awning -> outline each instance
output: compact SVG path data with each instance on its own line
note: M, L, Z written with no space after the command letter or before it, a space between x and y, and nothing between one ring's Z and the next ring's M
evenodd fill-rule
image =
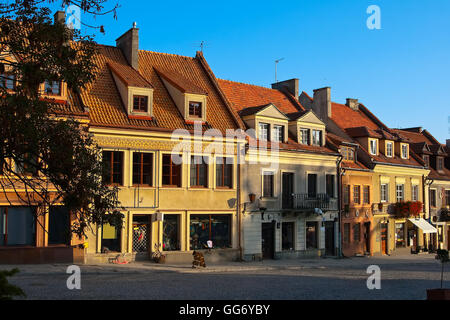
M422 229L423 233L437 233L437 229L434 227L424 219L422 218L417 219L413 218L409 218L411 219L407 219L410 221L419 228Z

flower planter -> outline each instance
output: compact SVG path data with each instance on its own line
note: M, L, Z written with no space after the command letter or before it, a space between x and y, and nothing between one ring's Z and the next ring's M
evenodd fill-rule
M427 289L427 300L450 300L450 289L442 289L438 288L440 289Z

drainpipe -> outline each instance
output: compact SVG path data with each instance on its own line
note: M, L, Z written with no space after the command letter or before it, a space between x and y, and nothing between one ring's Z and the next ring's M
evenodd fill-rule
M434 183L434 179L431 179L427 177L423 176L423 192L424 208L425 206L425 187L426 185L430 187ZM431 214L431 203L430 198L431 194L430 193L430 188L428 191L429 200L428 198L428 207L429 213L428 220L432 225ZM438 247L438 234L436 234L436 244ZM430 241L431 243L431 238L432 236L430 233ZM438 233L438 228L437 231Z
M338 179L337 183L338 187L338 258L342 258L343 257L342 252L342 243L341 224L342 206L341 202L342 192L342 174L344 171L343 169L341 173L341 163L343 159L343 155L340 155L338 160L337 163L337 175Z
M241 201L241 184L240 153L240 144L241 143L237 142L237 155L238 153L237 160L237 188L236 186L237 198L236 209L238 221L238 235L239 251L239 255L240 261L243 261L242 237L241 232L242 234L242 222L240 209Z

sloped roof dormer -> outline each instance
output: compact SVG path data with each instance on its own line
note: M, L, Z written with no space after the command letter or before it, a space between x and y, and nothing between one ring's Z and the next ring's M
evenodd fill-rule
M107 64L111 72L126 110L129 118L146 119L151 119L153 116L153 86L137 71L128 65L112 62L108 62Z
M181 75L175 72L167 70L157 69L155 68L163 83L186 122L200 121L206 123L207 103L208 92Z
M294 136L297 142L302 143L301 130L308 129L311 135L312 130L321 131L321 145L324 146L326 139L325 137L326 133L326 126L324 122L311 110L307 110L288 114L289 120L289 129L290 133ZM309 137L308 141L312 141Z

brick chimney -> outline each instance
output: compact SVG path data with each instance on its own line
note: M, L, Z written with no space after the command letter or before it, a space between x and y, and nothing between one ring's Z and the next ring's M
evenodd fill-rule
M314 93L313 98L313 103L312 108L313 110L320 119L325 122L332 116L331 101L331 88L329 87L326 87L322 88L313 90Z
M136 23L133 23L133 27L117 39L116 40L116 46L121 49L126 58L128 62L134 69L138 70L138 65L139 67L138 61L139 39L138 33L139 29L136 27Z
M281 90L286 90L291 94L297 99L299 98L299 80L298 78L294 78L292 79L274 83L271 85L273 90L274 89Z
M347 98L346 101L346 105L350 108L356 111L360 110L359 109L359 104L358 99Z
M65 24L66 19L65 15L65 11L57 11L54 15L54 23L59 22L63 24Z

